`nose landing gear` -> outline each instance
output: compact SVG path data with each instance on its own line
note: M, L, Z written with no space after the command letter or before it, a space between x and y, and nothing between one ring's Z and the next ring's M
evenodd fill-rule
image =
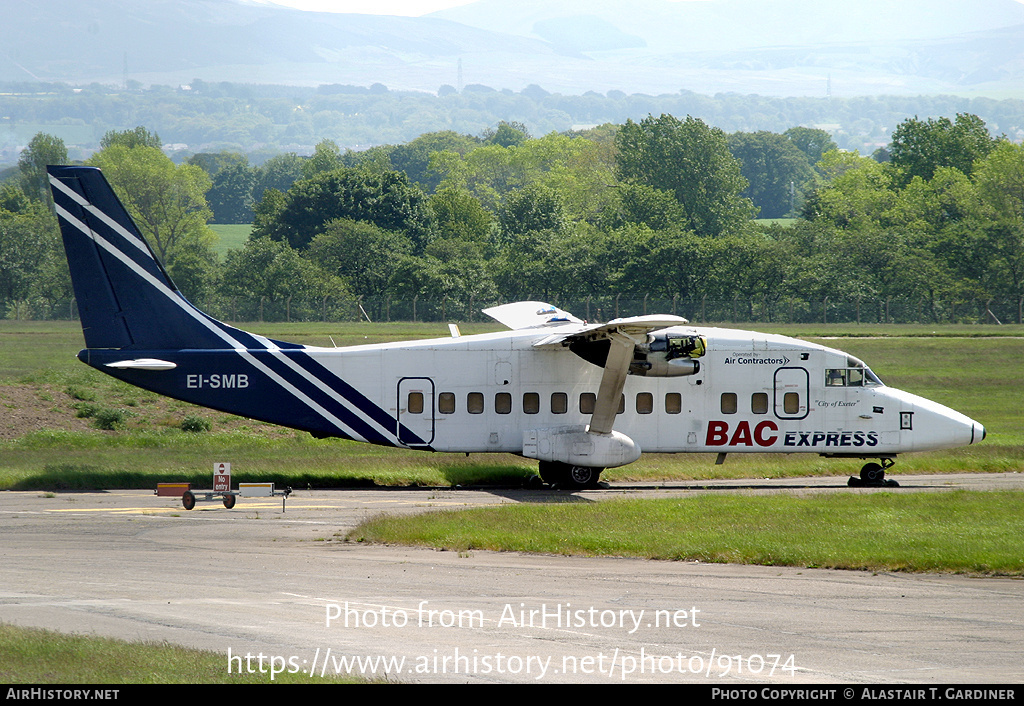
M851 476L848 481L848 486L853 487L897 487L900 485L894 480L885 478L885 470L893 466L894 462L892 458L880 458L880 463L867 463L861 468L859 477Z

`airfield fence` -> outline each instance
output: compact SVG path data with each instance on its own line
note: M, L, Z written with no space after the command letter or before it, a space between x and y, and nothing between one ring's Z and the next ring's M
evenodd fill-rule
M638 298L615 295L549 301L582 319L594 322L647 314L675 314L700 324L830 323L853 324L940 324L947 323L995 325L1024 322L1024 296L1011 300L972 300L958 301L903 298L866 298L854 300L812 300L787 298L771 301L738 297L730 300ZM401 300L385 298L315 300L251 298L217 298L196 303L200 309L221 320L239 322L339 322L365 320L373 321L466 322L489 320L480 310L503 302L423 299ZM75 300L50 301L0 300L0 313L5 319L28 320L71 320L79 318Z

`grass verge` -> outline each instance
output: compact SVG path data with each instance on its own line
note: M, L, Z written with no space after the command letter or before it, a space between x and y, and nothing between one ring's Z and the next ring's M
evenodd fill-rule
M598 503L528 504L459 511L441 511L400 518L384 516L366 521L346 535L346 540L433 546L456 551L484 550L533 552L566 555L623 556L651 559L889 571L940 572L1024 576L1024 559L1019 550L1024 538L1024 493L952 491L947 493L849 493L802 496L712 496L659 500L615 500Z
M227 655L175 646L165 643L137 643L93 636L71 635L45 630L0 624L0 682L11 684L212 684L311 683L311 677L300 673L280 672L271 679L268 663L263 663L267 671L259 672L257 662L252 660L256 673L238 673L237 669L244 668L244 660L232 675L228 673ZM366 683L364 679L353 677L315 678L315 683Z

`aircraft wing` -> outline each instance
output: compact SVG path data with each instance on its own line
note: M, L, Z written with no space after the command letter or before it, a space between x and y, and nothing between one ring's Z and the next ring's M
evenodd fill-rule
M681 317L666 315L632 317L616 319L604 324L599 324L565 327L554 333L539 339L532 345L539 348L554 348L567 347L574 342L608 340L610 344L596 401L588 432L595 434L607 434L611 433L619 405L619 401L634 353L637 344L644 343L649 332L678 325L686 324L687 320Z
M670 315L650 315L615 319L603 324L585 324L578 322L583 326L566 327L548 336L538 339L533 345L538 348L554 348L567 346L574 341L607 339L618 333L632 337L641 337L652 331L688 323L687 319Z

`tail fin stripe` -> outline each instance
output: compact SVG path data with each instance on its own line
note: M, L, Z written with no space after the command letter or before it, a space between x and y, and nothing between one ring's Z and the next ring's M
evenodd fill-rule
M110 253L148 283L159 291L190 316L220 338L251 364L342 431L349 426L298 389L247 351L246 347L222 329L212 320L190 305L164 283L154 277L137 263L103 237L59 206L59 215L105 250ZM289 360L289 368L294 364Z
M91 288L119 279L117 294L111 293L111 305L121 306L114 297L128 297L127 315L132 317L140 335L126 339L104 334L87 341L87 346L95 348L122 348L129 344L139 350L205 348L234 351L247 363L333 428L350 437L394 444L392 422L381 422L382 410L355 397L333 390L316 375L303 370L302 364L281 353L281 346L275 341L239 330L211 318L188 302L174 286L106 181L98 171L87 168L53 167L49 177L66 242L72 242L84 235L95 250L95 256L82 251L80 267L98 268L92 280L81 279ZM176 320L181 313L186 316L182 320L167 327L152 324L146 313L153 305L165 321ZM107 269L116 262L139 280L133 285L128 278ZM92 289L78 292L83 299L93 295ZM198 328L183 325L184 320L198 323ZM94 308L92 317L103 317L99 308ZM261 360L260 351L267 351L271 357ZM136 292L147 292L145 296L133 297Z
M146 271L144 267L91 228L59 205L54 204L58 215L122 262L159 291L178 307L234 349L250 348L238 340L228 332L234 330L207 316L182 298L180 294ZM150 258L151 254L144 243L93 206L87 203L88 210L136 246ZM265 337L252 334L246 334L258 344L270 349L278 348L275 344ZM62 188L67 188L58 181Z
M210 319L186 302L163 282L158 280L132 259L104 238L62 208L57 207L59 215L105 250L115 257L148 283L159 291L190 316L235 349L241 349L245 347L220 328L214 325Z
M122 237L148 256L150 252L146 244L135 235L84 198L51 174L49 178L51 185L58 189L63 194L96 217Z

